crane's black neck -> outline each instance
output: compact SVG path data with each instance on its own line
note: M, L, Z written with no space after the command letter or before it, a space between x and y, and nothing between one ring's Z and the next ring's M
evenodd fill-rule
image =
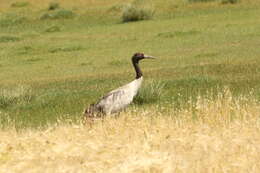
M139 66L139 61L137 60L132 60L132 62L136 72L136 79L138 79L143 76L142 72Z

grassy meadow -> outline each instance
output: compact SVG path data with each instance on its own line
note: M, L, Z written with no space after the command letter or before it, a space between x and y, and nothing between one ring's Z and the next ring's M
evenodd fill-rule
M260 102L260 2L253 0L228 1L214 0L208 2L192 0L138 0L132 1L124 0L66 0L62 1L40 0L0 0L0 131L2 138L0 142L0 172L29 172L41 172L48 167L47 172L207 172L259 172L260 140L259 130ZM82 112L87 105L95 101L107 92L133 80L135 76L130 59L134 52L143 52L158 58L153 61L142 61L141 65L145 80L141 90L126 112L121 113L118 118L110 117L101 122L97 122L91 127L82 124ZM144 20L130 21L137 16L130 16L133 11ZM126 15L134 18L122 18Z

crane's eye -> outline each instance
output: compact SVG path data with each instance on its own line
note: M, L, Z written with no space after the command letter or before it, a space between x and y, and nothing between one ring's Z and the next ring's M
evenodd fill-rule
M135 55L134 56L139 58L143 58L144 56L144 54L142 53L135 53Z

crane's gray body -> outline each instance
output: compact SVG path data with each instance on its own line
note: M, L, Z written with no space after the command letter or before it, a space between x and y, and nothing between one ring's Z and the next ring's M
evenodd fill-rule
M115 113L120 111L129 105L133 100L134 96L136 96L136 95L138 91L141 86L143 79L143 77L141 77L117 89L113 90L110 92L99 101L95 106L98 110L101 110L104 114L108 115L112 113Z
M142 71L139 67L139 61L143 59L153 59L154 57L146 55L142 53L135 53L132 58L132 62L136 73L136 79L129 83L117 89L113 90L99 100L96 104L92 104L86 109L84 113L86 117L90 118L99 117L103 115L110 115L110 114L118 112L125 108L132 102L138 91L141 86L143 79Z

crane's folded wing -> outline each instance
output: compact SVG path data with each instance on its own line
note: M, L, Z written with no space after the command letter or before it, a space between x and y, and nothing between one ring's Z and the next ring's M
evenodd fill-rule
M124 98L125 92L126 91L119 89L115 90L114 90L108 93L107 95L103 96L101 100L109 100L113 101L120 100L123 96Z

